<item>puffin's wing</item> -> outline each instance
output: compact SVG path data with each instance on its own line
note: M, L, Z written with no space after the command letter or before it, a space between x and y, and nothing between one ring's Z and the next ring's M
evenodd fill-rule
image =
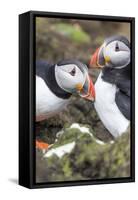
M120 91L119 90L116 94L116 96L115 100L118 107L122 114L129 120L130 120L130 97L126 95Z
M130 101L130 80L123 80L117 83L118 91L117 90L115 100L117 105L119 109L125 117L129 120L130 120L130 115L131 111L129 110L131 110Z

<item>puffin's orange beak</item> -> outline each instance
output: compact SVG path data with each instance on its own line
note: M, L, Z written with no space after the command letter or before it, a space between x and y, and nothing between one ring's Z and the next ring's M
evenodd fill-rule
M87 78L85 82L85 83L81 89L80 88L79 94L81 97L91 101L95 101L95 90L94 85L90 77L88 75Z
M88 92L86 96L84 96L84 98L91 101L95 101L95 90L94 85L91 79L89 78L90 79L89 82L89 87Z
M92 56L90 61L90 65L89 63L90 67L95 68L102 68L103 66L99 64L99 53L101 49L101 48L102 47L98 48Z
M96 66L97 64L98 57L99 51L99 47L92 56L90 62L90 66Z

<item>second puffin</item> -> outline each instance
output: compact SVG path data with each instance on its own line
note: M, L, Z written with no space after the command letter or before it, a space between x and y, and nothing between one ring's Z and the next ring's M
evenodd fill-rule
M90 63L91 67L98 67L102 69L102 71L99 76L95 84L96 96L95 104L95 108L101 120L110 133L116 138L126 131L129 125L130 121L130 115L131 111L130 100L131 96L130 91L131 84L130 83L131 70L130 59L130 44L127 38L123 36L112 36L114 37L107 38L104 42L102 46L96 50L96 51L93 55Z

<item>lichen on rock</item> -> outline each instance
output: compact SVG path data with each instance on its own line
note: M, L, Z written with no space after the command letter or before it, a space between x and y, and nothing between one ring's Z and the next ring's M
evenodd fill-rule
M36 175L39 174L39 176L36 176L38 182L63 181L83 180L92 179L112 178L123 177L130 177L130 136L129 131L113 142L103 142L94 137L92 129L87 126L89 125L77 125L73 125L67 128L65 128L63 132L59 137L57 141L46 154L42 155L39 151L36 152L37 158L36 163L37 161ZM63 147L63 148L67 146L67 144L73 144L69 151L65 151L62 155L58 156L59 155L53 152L54 148L56 152L56 150ZM50 156L45 156L51 151L53 151ZM64 149L61 150L64 151Z

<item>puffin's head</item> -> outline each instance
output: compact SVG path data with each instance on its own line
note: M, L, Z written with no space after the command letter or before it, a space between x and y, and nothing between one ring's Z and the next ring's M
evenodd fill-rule
M76 93L80 95L81 97L94 101L95 97L95 92L93 83L88 74L88 70L86 65L76 60L65 60L58 62L55 66L55 74L56 80L59 86L64 90L70 93Z
M110 67L118 69L124 68L126 66L130 63L130 44L127 38L123 36L113 36L105 40L102 46L96 50L94 54L93 54L90 62L90 66L93 67L98 67L102 68L103 66Z

